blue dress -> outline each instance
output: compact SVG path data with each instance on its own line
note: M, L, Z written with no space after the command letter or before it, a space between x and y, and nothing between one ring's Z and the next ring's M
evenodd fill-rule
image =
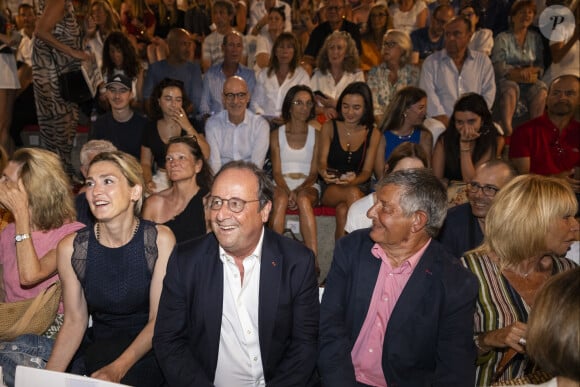
M89 374L114 361L132 342L147 324L149 316L149 293L153 270L158 254L156 242L157 230L152 222L141 220L136 233L126 245L116 248L109 248L100 244L97 240L92 227L80 230L74 241L74 250L72 258L72 265L82 286L90 315L94 323L87 331L71 367L72 373ZM160 386L164 381L152 350L132 367L120 383L137 386Z

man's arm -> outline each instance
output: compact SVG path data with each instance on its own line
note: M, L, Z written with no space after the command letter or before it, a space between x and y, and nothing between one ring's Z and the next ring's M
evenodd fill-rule
M187 322L189 317L186 293L186 285L183 281L183 272L175 248L169 260L158 310L153 339L153 346L158 361L168 384L174 387L187 387L191 386L202 387L212 387L213 383L208 378L189 347L188 339Z
M478 294L478 287L476 278L469 272L461 267L457 260L450 269L452 274L447 276L449 282L445 285L448 300L445 304L441 317L437 347L436 368L432 386L436 387L463 386L473 385L475 378L475 362L477 354L473 340L473 321L475 309L475 301Z
M303 257L302 264L298 265L293 273L293 277L290 282L297 285L297 289L292 306L293 316L291 341L282 361L277 366L274 372L274 377L267 381L267 386L306 386L312 375L316 365L318 345L319 303L318 299L319 295L315 271L315 258L311 251L308 256Z
M345 252L340 241L335 248L331 268L327 278L327 282L321 304L318 366L323 387L357 386L351 357L352 345L346 322L347 296L347 289L352 268Z
M443 103L440 99L436 92L435 79L436 73L439 69L436 68L437 64L436 64L433 56L427 58L422 67L420 76L419 87L425 91L427 95L428 104L427 105L427 116L439 119L438 116L446 116L446 115ZM448 123L444 122L445 126Z

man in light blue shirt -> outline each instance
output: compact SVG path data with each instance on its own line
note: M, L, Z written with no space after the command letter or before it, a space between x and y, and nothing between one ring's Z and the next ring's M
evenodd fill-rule
M455 17L445 25L445 48L428 56L425 60L422 67L419 86L426 91L428 97L427 110L427 115L439 121L447 128L455 103L460 96L469 92L473 92L482 95L491 109L495 98L496 88L492 63L486 55L479 52L469 50L468 45L472 35L469 20L461 17Z
M224 108L222 102L222 98L223 86L227 78L237 75L246 81L250 94L253 93L256 82L254 71L241 64L244 46L244 38L239 32L232 30L225 35L223 40L222 49L224 56L223 62L212 65L204 75L201 102L199 109L200 118L206 119L209 116L221 112Z
M175 28L170 31L167 37L167 43L169 47L169 54L167 59L153 63L149 67L145 80L143 90L143 97L148 103L154 88L157 84L165 78L170 78L179 80L183 82L185 93L193 105L193 111L187 114L191 116L195 115L200 105L201 97L201 87L202 81L200 64L189 61L192 56L193 44L189 34L185 29Z
M219 171L221 166L232 160L238 160L251 161L262 169L269 145L269 124L264 118L251 112L247 107L251 96L246 82L240 76L232 76L225 81L223 88L222 100L225 110L212 116L207 120L205 129L207 141L211 149L209 163L213 171Z

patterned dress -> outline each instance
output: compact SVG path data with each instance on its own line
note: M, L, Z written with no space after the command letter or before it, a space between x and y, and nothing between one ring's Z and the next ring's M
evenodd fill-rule
M461 263L479 279L479 291L474 319L474 335L499 329L519 321L527 324L530 307L521 297L501 273L499 267L485 254L474 252L461 258ZM490 386L496 370L506 351L496 350L480 356L477 361L476 376L476 386ZM532 370L533 365L527 356L518 353L498 380L504 381L523 376ZM553 257L552 276L576 266L575 263L565 258Z
M65 101L60 94L58 78L58 74L80 69L80 62L58 50L53 48L41 39L34 39L34 46L32 58L33 66L33 81L37 113L41 139L41 146L58 154L62 158L67 174L72 175L74 171L71 160L71 152L78 122L79 109L76 104ZM81 49L81 31L74 14L72 0L64 0L65 4L63 18L56 25L52 33L58 41L75 49ZM41 14L44 9L46 0L38 0L38 6Z

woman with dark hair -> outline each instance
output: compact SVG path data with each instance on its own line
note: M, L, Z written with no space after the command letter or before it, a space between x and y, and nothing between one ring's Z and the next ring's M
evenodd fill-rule
M406 87L397 92L393 100L389 105L382 123L380 129L383 135L379 144L374 172L377 179L381 177L383 173L385 162L396 147L401 144L407 142L420 144L430 161L433 147L433 135L423 125L426 113L427 97L426 93L421 89L416 87Z
M270 224L273 230L282 234L284 230L286 210L299 210L300 233L306 246L312 250L317 258L317 231L313 208L318 202L320 188L317 182L318 173L317 160L318 131L307 123L314 118L314 96L310 88L304 85L296 85L291 88L286 95L282 107L282 118L286 124L271 132L270 144L273 178L276 185L274 196L272 213ZM318 261L316 267L319 272Z
M447 130L439 137L433 152L433 171L438 178L445 179L449 182L454 181L469 183L475 174L475 168L496 156L498 137L498 132L492 120L491 114L483 97L478 94L470 93L463 96L457 101Z
M366 73L381 62L383 42L383 38L385 34L392 26L392 22L388 8L385 4L379 3L381 4L376 4L371 8L366 25L368 26L366 31L361 37L362 50L360 54L360 66L362 71Z
M544 71L544 58L542 37L539 33L529 28L533 23L536 12L536 4L534 0L521 0L513 3L509 14L510 30L503 32L496 36L491 56L494 67L498 92L498 97L502 126L506 136L510 136L512 132L512 120L514 115L521 116L528 112L531 119L541 116L544 112L547 95L547 85L540 80Z
M116 31L109 34L104 44L103 49L102 71L105 84L116 75L121 74L125 75L133 80L132 90L133 96L133 101L136 105L141 101L144 73L134 47L124 33ZM101 90L101 97L106 99L105 95L106 89Z
M289 89L294 86L301 84L310 86L310 79L307 72L299 65L301 55L300 48L298 41L294 34L286 32L279 35L273 46L269 65L267 69L262 69L256 78L256 83L254 95L252 97L252 106L255 113L263 115L267 120L282 123L280 117L281 113L282 103Z
M97 222L69 236L59 243L57 250L58 269L63 285L63 298L66 312L64 322L46 366L48 370L86 375L103 380L143 387L157 387L163 385L163 377L152 350L153 331L168 259L175 245L175 238L168 228L139 218L144 198L144 183L140 163L132 156L119 151L99 153L91 162L88 170L86 198ZM88 328L89 314L92 318L92 325Z
M149 114L150 121L144 132L141 149L141 163L145 180L146 188L154 192L158 192L168 188L169 182L165 168L165 161L166 145L172 137L189 135L196 137L205 159L209 158L210 148L203 135L199 134L188 119L186 112L189 102L183 88L183 82L165 77L154 89L151 100L151 110ZM154 165L156 172L153 177Z
M317 62L317 68L312 77L311 82L311 86L315 93L315 97L317 104L317 114L323 114L326 119L333 119L337 117L340 107L337 103L337 99L348 85L354 82L364 82L364 74L359 68L359 55L354 41L348 32L342 31L335 31L327 37L318 55Z
M110 33L121 30L120 19L118 14L113 8L108 0L92 0L90 8L90 13L87 21L85 39L85 45L88 46L91 52L95 57L98 68L102 68L104 42Z
M270 59L273 57L272 50L274 43L284 30L286 16L284 11L284 7L272 7L268 12L268 29L266 34L258 34L256 38L256 45L255 60L256 66L254 67L257 71L260 69L267 68L270 63Z
M164 224L172 230L178 243L204 235L207 231L204 207L204 199L208 192L212 181L212 174L209 167L204 158L196 137L190 136L169 138L165 160L168 178L172 185L168 189L152 195L145 201L143 211L143 219L150 220L158 224Z
M321 129L318 155L319 159L318 171L326 186L321 199L323 205L336 208L336 225L335 238L337 239L344 235L344 228L348 209L352 203L364 196L370 189L369 185L377 150L381 135L374 125L371 90L364 82L354 82L346 87L338 99L337 104L339 110L337 119L326 122Z
M480 28L478 24L479 22L479 14L480 8L474 6L470 2L461 7L459 14L464 17L470 20L471 24L471 30L472 36L468 46L470 50L481 52L490 57L494 44L493 33L490 29L484 28Z

